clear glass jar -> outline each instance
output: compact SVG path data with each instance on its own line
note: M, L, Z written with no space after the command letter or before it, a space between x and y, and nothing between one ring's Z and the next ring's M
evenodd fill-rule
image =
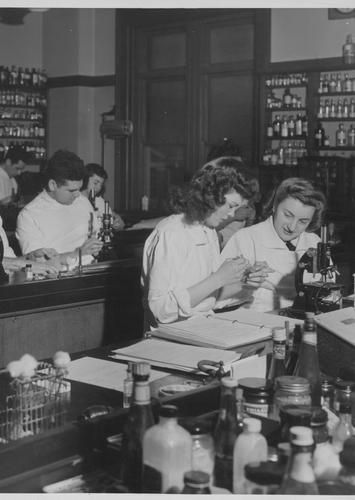
M193 441L192 444L192 470L198 471L196 470L202 471L208 474L212 477L214 469L215 455L214 441L212 436L210 433L210 426L207 422L192 420L181 424L190 432Z
M255 377L247 377L239 380L239 388L243 389L243 394L244 402L243 400L244 412L248 415L267 418L273 413L273 384L271 380Z
M275 418L279 419L279 412L281 408L287 405L310 406L311 402L310 385L307 379L301 377L285 375L277 378L276 381L276 388L274 398L274 412Z

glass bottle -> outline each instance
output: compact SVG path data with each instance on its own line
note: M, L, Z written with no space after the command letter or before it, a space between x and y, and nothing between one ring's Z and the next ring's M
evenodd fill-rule
M344 117L343 112L343 104L342 99L338 99L337 104L337 108L336 117L340 119Z
M212 494L209 486L210 478L208 474L202 471L193 470L195 471L189 471L184 474L184 487L181 493L184 494Z
M324 105L324 118L329 118L330 116L330 104L328 99L326 99Z
M287 138L288 136L288 123L286 119L286 117L285 116L282 120L281 125L281 134L280 134L282 138Z
M336 107L335 103L332 98L330 101L330 118L335 118L336 116Z
M347 142L347 135L344 128L344 124L342 123L340 123L336 132L336 146L338 147L342 147L346 146Z
M351 118L355 118L355 99L352 98L350 102L349 117Z
M134 392L133 403L129 410L123 431L122 444L122 455L121 478L123 482L128 488L130 492L136 493L140 493L142 489L143 469L143 451L142 447L144 434L146 430L154 424L154 419L151 405L150 386L149 380L150 368L149 363L140 362L133 365Z
M164 405L160 408L159 415L159 422L146 430L143 440L143 491L146 493L157 493L180 492L184 485L184 474L191 470L192 438L188 431L178 424L178 408L173 405Z
M300 114L297 114L296 120L295 123L295 132L296 136L301 136L302 134L302 118Z
M344 443L343 449L339 455L341 466L342 466L338 475L338 479L341 483L346 484L352 486L355 490L355 437L349 437Z
M351 64L355 63L355 43L353 42L352 35L347 33L345 43L342 48L343 58L344 63L347 64Z
M355 147L355 129L353 125L351 124L348 131L348 145L351 147Z
M306 115L303 115L302 118L302 135L305 137L309 136L308 135L308 119Z
M219 414L214 433L215 449L215 457L214 482L215 486L224 488L232 492L233 484L233 457L234 443L239 432L236 417L236 403L235 392L238 385L238 381L230 377L223 377L221 381L221 397Z
M272 381L275 385L275 379L280 376L285 375L285 366L286 344L286 331L284 327L276 327L272 329L273 349L272 357L269 369L267 376L267 379Z
M191 469L205 472L212 477L214 469L215 455L214 443L212 435L211 436L209 426L205 421L191 420L186 420L183 425L185 429L189 432L192 438L192 464Z
M316 324L314 318L314 313L306 312L305 315L303 336L296 367L295 370L295 376L304 377L309 381L311 388L312 406L320 406L321 396L321 379L318 356L317 345L317 335Z
M322 392L321 399L321 406L330 410L333 410L334 406L334 385L330 379L323 376L322 380L321 391Z
M340 73L337 73L336 84L336 92L342 92L342 81Z
M329 92L336 92L337 81L336 80L335 75L333 72L330 77L329 84Z
M338 453L342 451L345 440L353 435L352 421L351 406L349 403L341 403L339 410L339 421L334 429L332 439L332 444L335 449Z
M244 419L243 433L238 436L234 444L233 463L233 493L245 493L246 484L245 483L245 475L244 468L248 463L258 461L266 461L268 447L266 439L261 433L261 421L255 418L248 417Z
M327 413L323 408L315 407L312 412L311 425L315 447L313 455L313 465L314 471L317 481L319 480L328 481L333 480L337 477L340 467L339 456L332 445L329 440L329 435L327 425L328 417Z
M314 137L314 143L316 148L319 148L323 146L324 145L324 141L325 131L320 121L318 124L315 130Z
M349 77L349 74L347 73L346 72L343 84L343 90L346 92L351 92L352 88L352 83Z
M343 103L343 110L342 112L343 118L348 118L349 116L349 106L347 98L344 98Z
M312 455L314 443L311 429L306 427L298 426L290 428L291 440L291 454L283 481L277 494L302 495L318 495L318 489L312 465Z
M293 137L295 134L295 120L293 115L291 115L290 117L289 115L288 126L288 135L289 137Z
M132 370L133 366L133 362L128 362L127 368L126 377L123 382L123 408L128 408L131 406L133 394L134 383Z
M276 115L276 116L273 122L273 135L276 137L280 137L281 133L281 120L280 115Z
M286 108L290 108L291 106L292 96L290 92L290 89L287 87L284 92L283 99L283 106Z
M286 375L293 375L297 361L300 347L302 339L302 325L296 324L294 328L293 335L292 343L289 349L286 361Z

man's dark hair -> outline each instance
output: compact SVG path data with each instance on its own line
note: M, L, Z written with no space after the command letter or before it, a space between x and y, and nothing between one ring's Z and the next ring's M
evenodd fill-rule
M88 184L89 178L96 174L98 176L104 179L105 181L108 177L108 175L106 171L100 164L94 163L87 163L85 167L86 172L85 175L82 188L81 190L85 190L87 188Z
M68 181L80 181L84 179L85 175L85 169L83 161L75 154L66 150L58 150L49 159L43 174L46 187L50 179L54 180L58 186L64 185Z
M28 162L28 154L21 145L15 145L10 147L4 156L4 161L9 160L11 160L12 164L16 164L20 161L24 161L22 162L26 163Z

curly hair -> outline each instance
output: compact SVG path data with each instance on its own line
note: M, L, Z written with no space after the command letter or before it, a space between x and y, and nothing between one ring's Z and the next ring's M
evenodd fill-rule
M96 174L97 176L103 178L101 179L107 180L108 176L107 172L106 171L100 164L94 163L89 163L85 165L85 176L83 181L83 185L81 189L82 191L86 189L87 188L90 177L91 177Z
M177 213L184 213L186 218L190 222L203 222L207 216L217 208L225 203L225 195L234 189L238 193L245 199L251 199L255 194L257 187L254 175L243 162L237 159L229 157L223 157L212 161L206 164L196 172L189 183L183 187L176 187L171 190L170 205L173 211Z
M315 188L311 182L304 178L292 177L284 180L276 189L268 204L268 214L271 215L272 211L276 210L279 204L287 198L291 197L298 200L305 205L316 207L311 221L306 230L308 232L313 232L319 229L322 223L324 213L326 209L326 198L322 191Z

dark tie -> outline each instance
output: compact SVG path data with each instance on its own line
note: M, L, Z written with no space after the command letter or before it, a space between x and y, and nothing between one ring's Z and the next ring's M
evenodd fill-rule
M291 243L290 241L286 241L285 243L287 247L290 251L294 251L296 250L296 246Z

